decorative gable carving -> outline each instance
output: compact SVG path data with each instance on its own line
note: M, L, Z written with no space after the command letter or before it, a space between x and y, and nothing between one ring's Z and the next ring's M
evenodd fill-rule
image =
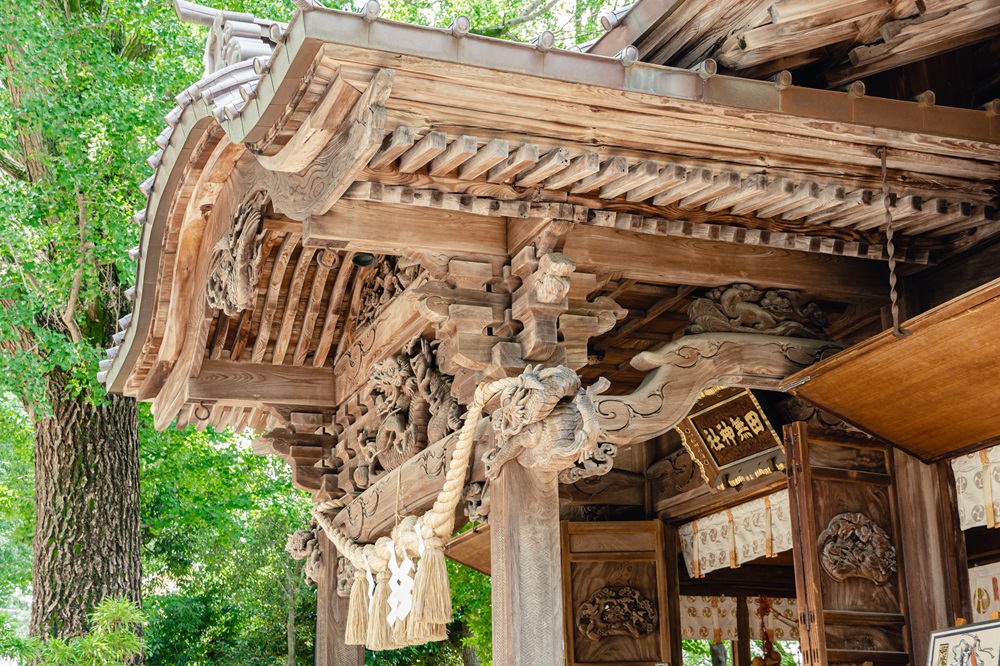
M254 306L263 258L262 247L267 231L263 229L263 211L268 201L268 194L264 191L258 191L247 199L237 210L231 229L224 234L213 250L207 288L208 303L213 308L223 310L227 316L233 316Z

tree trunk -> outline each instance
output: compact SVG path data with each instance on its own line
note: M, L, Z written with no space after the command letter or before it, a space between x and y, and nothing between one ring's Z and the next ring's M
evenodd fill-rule
M30 633L35 636L71 637L87 630L87 615L93 607L109 596L125 597L138 603L141 599L141 541L139 511L139 461L136 401L117 395L108 395L104 405L90 404L86 394L73 396L70 375L58 369L47 376L47 394L53 410L51 416L35 420L35 462L36 526L34 539L33 598Z

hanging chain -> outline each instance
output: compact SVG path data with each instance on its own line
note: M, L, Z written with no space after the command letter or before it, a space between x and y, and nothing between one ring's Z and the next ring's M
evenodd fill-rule
M886 248L888 256L890 304L893 333L898 338L904 338L906 333L900 328L896 268L893 221L890 208L890 197L887 179L887 147L879 147L877 151L881 161L881 180L886 232Z

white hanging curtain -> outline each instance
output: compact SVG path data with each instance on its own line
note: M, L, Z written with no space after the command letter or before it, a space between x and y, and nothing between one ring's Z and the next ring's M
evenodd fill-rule
M692 578L703 577L707 572L726 567L737 568L743 563L762 557L770 557L792 548L788 490L782 490L767 496L750 501L727 510L707 516L683 525L678 529L688 574Z
M737 598L729 596L681 596L681 634L683 639L713 640L715 627L720 628L722 640L734 640L738 638L736 614ZM771 598L773 614L764 619L768 630L773 632L773 640L780 641L799 640L797 620L797 605L795 599L781 598ZM761 640L760 631L760 617L756 614L758 607L758 597L748 597L746 601L749 612L750 637L754 640Z
M965 530L977 526L997 527L1000 514L1000 445L985 450L954 458L951 462L955 478L961 529ZM984 477L989 482L983 483Z

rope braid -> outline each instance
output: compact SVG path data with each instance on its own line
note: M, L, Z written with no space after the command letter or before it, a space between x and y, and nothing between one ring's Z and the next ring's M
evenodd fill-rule
M507 377L479 386L464 416L464 422L449 464L444 483L432 508L419 517L406 516L395 525L388 536L381 537L372 544L360 545L354 542L343 529L336 526L325 512L345 506L339 499L317 504L313 509L314 518L340 553L354 564L357 572L351 595L348 625L354 627L350 638L356 640L367 633L365 642L370 649L385 649L395 643L385 627L384 608L388 593L388 565L391 551L420 558L416 574L412 625L417 628L409 631L411 644L446 639L444 625L451 621L451 604L443 546L454 530L455 515L468 472L476 434L486 405L499 393L521 382L520 377ZM365 571L376 573L375 601L371 617L367 616Z

